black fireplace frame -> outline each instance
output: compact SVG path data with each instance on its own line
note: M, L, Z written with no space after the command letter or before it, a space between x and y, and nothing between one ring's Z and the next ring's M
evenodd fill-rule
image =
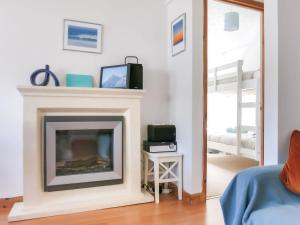
M114 185L123 184L124 180L124 146L125 124L125 120L123 116L44 116L43 119L43 158L43 187L45 192L51 192L68 190L88 188L94 187ZM52 122L91 122L108 121L117 121L122 123L122 149L121 153L122 173L121 179L116 179L105 181L96 181L80 183L65 184L59 185L53 185L49 186L47 183L47 163L46 165L47 156L46 158L47 148L46 131L47 123Z

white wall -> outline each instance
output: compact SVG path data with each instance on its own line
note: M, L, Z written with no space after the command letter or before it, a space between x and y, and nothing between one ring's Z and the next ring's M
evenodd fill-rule
M265 154L266 164L273 164L282 163L287 159L288 153L289 141L291 133L294 129L300 129L300 107L298 103L300 96L299 88L300 80L300 70L299 66L300 50L299 40L300 36L299 26L298 22L300 18L299 11L300 5L300 1L287 0L283 1L275 0L265 0L266 13L265 17L266 41L266 85L265 89L266 95L265 100L266 104L265 109Z
M265 116L264 129L265 129L264 136L264 152L265 164L267 165L278 164L278 0L265 0L264 5L265 3L265 88L264 92L265 96L265 107L264 112Z
M98 85L100 67L105 65L122 64L125 55L138 55L144 66L144 88L148 90L142 109L143 116L142 121L143 125L150 123L168 122L169 107L168 102L167 49L166 42L166 16L164 2L160 0L128 0L124 1L118 0L87 0L83 1L63 0L46 0L42 2L38 0L0 0L0 66L1 70L0 95L0 147L0 198L22 195L22 99L16 89L16 85L28 85L31 72L36 69L49 63L53 71L59 76L61 81L65 80L64 76L67 72L93 74ZM63 19L71 19L104 24L104 30L103 55L66 51L62 51L62 39ZM143 130L145 136L145 126Z
M54 72L60 75L61 79L65 73L69 72L93 74L98 81L99 75L99 68L103 65L121 63L125 55L134 54L140 56L145 70L145 87L148 91L143 107L143 124L168 121L169 109L171 121L177 125L179 149L185 153L184 166L184 189L190 193L201 193L202 174L202 71L202 28L202 0L170 0L167 7L167 28L165 24L165 9L162 5L165 1L157 0L148 1L144 0L91 0L81 1L63 0L49 0L41 2L37 0L0 0L0 6L0 66L2 75L0 85L0 147L0 197L10 197L22 194L22 100L16 89L16 85L29 84L29 76L31 72L47 63L51 65ZM280 76L285 77L283 81L284 86L278 84L278 25L277 20L278 0L265 0L266 69L265 82L265 158L266 164L274 164L285 159L287 152L286 146L289 132L298 125L299 107L290 103L279 104L282 109L280 116L288 121L285 126L285 120L280 121L282 132L278 133L278 89L280 89L281 101L298 97L296 85L299 78L295 76L298 45L298 33L296 27L286 26L281 22L281 31L289 32L280 36L280 47L290 41L296 49L289 44L287 50L281 49L280 53L284 56L292 55L291 59L280 62ZM102 55L62 51L62 22L64 18L100 23L104 25L104 51ZM171 57L170 48L170 35L166 44L166 33L170 31L170 24L172 20L183 12L187 12L187 48L185 52L175 57ZM287 24L296 22L299 16L295 11L298 7L291 8L291 4L299 4L292 0L284 0L280 16L288 16L283 20ZM282 136L280 144L282 151L278 153L278 135ZM170 99L170 108L168 104L168 95ZM170 78L170 89L167 85ZM167 76L167 66L169 71L169 76ZM292 109L287 111L284 107ZM287 13L292 8L291 14ZM290 89L289 85L294 82Z
M204 24L200 21L203 21L204 13L203 2L198 0L193 0L193 33L192 37L193 47L193 87L192 85L193 93L193 109L192 107L193 129L192 134L193 138L192 161L192 193L198 193L202 192L202 187L203 163L202 165L203 157L203 139L202 141L203 133L203 70L203 26Z
M278 132L279 136L278 143L278 158L280 163L284 162L287 158L288 154L288 149L290 136L293 130L296 129L300 130L300 105L299 103L300 93L299 89L300 85L300 68L299 64L300 56L300 46L299 42L300 38L300 33L299 26L300 16L299 12L300 6L300 1L288 0L278 1L278 38L279 50L278 54L279 66L279 92L278 96L279 102L279 117Z
M170 121L176 125L177 129L178 150L184 154L183 172L184 182L184 190L191 194L202 192L202 93L202 44L202 1L196 0L172 0L167 6L168 19L167 26L169 32L168 41L168 62L170 86ZM173 58L171 51L171 40L170 25L173 20L183 13L186 13L186 50Z

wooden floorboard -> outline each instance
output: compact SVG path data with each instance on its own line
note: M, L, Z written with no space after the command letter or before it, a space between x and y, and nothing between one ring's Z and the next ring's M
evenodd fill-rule
M94 211L82 213L59 216L45 218L25 221L9 223L7 221L7 216L10 208L4 208L0 209L0 225L5 225L9 224L14 225L140 225L216 225L224 225L221 211L218 199L208 200L206 205L200 204L189 205L176 200L175 198L170 196L162 199L161 203L157 205L153 203L131 206Z

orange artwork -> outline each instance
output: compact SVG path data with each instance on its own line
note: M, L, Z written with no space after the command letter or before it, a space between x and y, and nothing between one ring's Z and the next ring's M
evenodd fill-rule
M178 43L182 42L184 38L183 31L180 32L174 35L173 40L173 45L177 45Z
M185 28L186 24L185 22L186 18L186 14L184 13L175 19L171 24L171 37L172 55L174 56L184 51L185 50L186 42L185 44L186 38Z
M184 38L184 23L183 19L181 19L173 25L173 44L174 46L182 42L183 42Z

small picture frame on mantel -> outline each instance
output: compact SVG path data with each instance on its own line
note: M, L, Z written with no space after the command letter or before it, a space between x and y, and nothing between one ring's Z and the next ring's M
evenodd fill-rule
M102 43L103 29L103 25L94 23L76 21L74 20L64 20L64 28L63 49L65 50L78 51L83 52L98 53L98 54L102 53Z
M184 51L185 51L186 47L186 14L184 13L175 19L171 24L171 42L172 56L175 56L179 54Z

